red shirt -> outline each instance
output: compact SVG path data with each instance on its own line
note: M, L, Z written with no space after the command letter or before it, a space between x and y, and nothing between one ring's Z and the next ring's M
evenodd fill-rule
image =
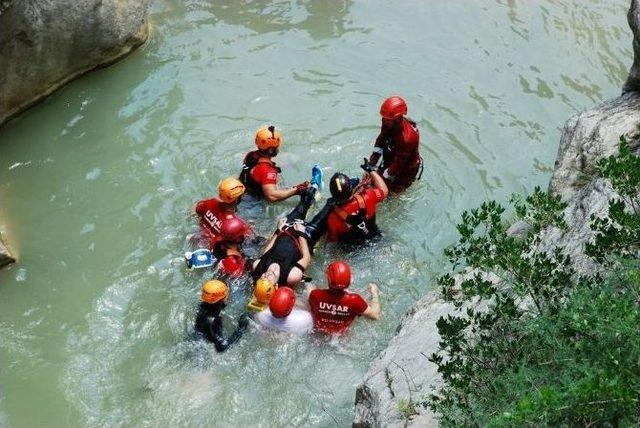
M277 184L278 176L278 171L274 164L270 162L266 162L262 161L264 162L259 162L256 166L251 169L250 174L251 178L260 185L262 186L270 184Z
M224 209L221 201L216 198L210 198L212 199L203 200L198 202L195 207L195 213L199 216L200 220L201 229L212 247L219 243L223 239L220 233L223 222L229 219L238 218L235 212Z
M326 333L333 334L342 333L346 331L356 316L361 315L368 307L367 302L358 294L344 291L328 289L316 289L310 292L309 301L315 328Z
M349 225L333 210L329 215L327 219L327 241L331 242L335 242L339 240L340 235L347 233L350 229ZM369 188L360 193L364 201L367 219L371 219L375 214L377 204L384 199L384 195L381 189L375 188ZM349 215L357 213L360 207L356 199L352 197L348 202L340 206Z

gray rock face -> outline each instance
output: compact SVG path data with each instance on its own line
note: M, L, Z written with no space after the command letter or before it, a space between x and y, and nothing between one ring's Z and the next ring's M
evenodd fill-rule
M636 92L630 92L614 100L605 102L593 109L584 112L571 118L565 123L559 147L554 170L549 186L549 192L555 195L560 195L564 201L571 201L581 189L589 182L595 171L595 164L600 159L617 153L618 149L619 137L624 134L632 148L636 147L640 138L640 94Z
M94 68L112 63L145 41L148 34L147 12L149 0L0 0L0 125L12 117L74 78Z
M371 365L365 378L357 390L355 407L356 413L353 427L402 427L406 426L425 427L438 426L435 417L430 411L419 406L415 408L416 415L401 412L402 405L422 401L430 386L438 382L437 367L427 359L437 348L440 338L434 325L439 318L453 311L453 306L442 301L435 292L429 292L403 317L397 333L388 346Z
M595 167L598 160L617 153L620 135L624 135L632 151L638 152L640 148L640 92L630 92L614 100L606 102L591 110L582 113L568 120L564 127L553 174L549 186L549 193L561 196L568 205L564 215L570 229L565 233L557 229L547 229L543 240L545 249L559 247L572 257L574 265L580 272L591 273L596 266L583 254L584 244L593 238L593 234L590 229L590 216L605 217L608 211L608 200L617 196L607 181L594 177Z
M436 365L427 360L431 354L437 351L440 338L435 326L438 319L451 313L455 310L452 305L443 301L437 291L430 291L421 300L417 302L401 321L396 334L387 347L370 366L368 372L356 392L354 427L437 427L437 418L431 411L417 404L423 402L432 387L441 381ZM457 284L478 272L469 271L455 278ZM483 273L483 279L496 283L501 280L491 273ZM476 306L476 310L483 308Z
M633 45L634 55L634 60L627 80L623 88L623 92L638 91L640 90L640 1L636 0L632 0L630 9L627 16L629 25L634 35Z

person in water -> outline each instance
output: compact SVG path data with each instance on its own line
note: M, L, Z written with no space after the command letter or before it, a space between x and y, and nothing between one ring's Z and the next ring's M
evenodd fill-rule
M276 231L268 241L262 255L253 264L252 276L254 280L265 279L278 286L284 286L295 287L304 277L304 273L310 263L313 246L326 230L324 223L331 206L323 208L308 224L304 222L308 211L315 200L315 195L320 183L321 177L317 172L319 168L313 167L311 184L301 196L300 201L286 218L280 220Z
M224 337L221 312L225 307L229 292L227 286L224 282L217 280L207 281L202 287L201 300L195 323L195 329L198 335L208 341L213 343L217 352L223 352L234 343L238 341L246 330L248 323L248 314L243 314L239 320L237 329L227 338Z
M406 117L407 111L407 105L404 99L398 96L393 96L386 99L381 105L380 112L382 119L381 131L375 141L374 148L369 160L370 165L376 165L382 156L382 163L378 170L382 175L391 191L396 192L402 192L411 185L422 168L422 159L419 153L419 133L416 123Z
M326 273L328 284L328 289L311 289L309 296L309 303L315 329L328 334L338 334L346 332L355 318L361 316L374 320L378 320L382 314L379 299L379 290L377 284L369 283L368 290L372 298L368 302L358 294L346 291L351 282L351 270L349 265L342 261L335 261L328 266Z
M263 198L270 202L278 202L289 198L295 195L301 195L308 186L309 182L304 182L290 188L280 188L278 185L280 169L272 159L277 155L282 141L281 133L273 126L269 126L258 130L255 137L255 144L258 149L248 153L245 157L239 179L246 187L249 194L258 199Z
M330 182L330 190L332 197L332 207L326 220L327 236L327 241L354 244L361 243L380 234L376 221L376 205L387 197L388 191L385 181L366 161L361 167L365 170L365 176L360 184L354 186L354 181L342 173L337 173L332 176Z
M242 243L251 232L249 226L241 219L236 214L238 204L245 191L245 187L237 178L229 177L221 181L218 188L220 197L198 201L194 209L200 220L200 237L212 252L214 257L220 261L219 266L221 272L237 276L244 272L244 260L241 249Z
M296 306L296 298L295 293L290 287L281 287L275 291L270 300L268 308L255 314L254 319L256 322L264 327L281 332L290 333L300 335L308 333L313 329L313 320L309 311Z

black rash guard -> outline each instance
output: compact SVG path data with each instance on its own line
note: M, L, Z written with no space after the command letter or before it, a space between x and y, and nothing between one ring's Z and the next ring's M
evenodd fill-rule
M252 274L254 280L260 278L268 269L270 265L274 263L280 265L280 274L278 280L278 285L286 285L290 271L296 266L301 269L303 273L305 269L298 265L298 261L302 258L301 252L296 242L297 238L288 231L279 233L271 249L261 256L257 265Z
M224 303L220 302L212 304L201 302L199 308L195 323L195 329L200 334L208 341L213 343L217 352L223 352L231 345L239 340L245 331L248 325L248 316L246 313L241 316L238 327L227 339L223 335L223 327L222 323L221 312L225 305Z

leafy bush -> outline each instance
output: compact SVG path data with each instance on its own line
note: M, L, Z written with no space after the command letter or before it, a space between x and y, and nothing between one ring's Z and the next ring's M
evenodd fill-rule
M622 256L628 256L637 257L640 246L640 157L633 155L623 135L620 139L619 155L611 156L598 162L598 169L601 175L611 181L613 187L620 196L609 201L609 215L605 218L592 217L592 228L596 233L595 243L587 243L586 252L600 262L611 262L611 257Z
M580 276L572 269L570 258L557 249L541 251L541 231L550 226L566 228L563 218L564 204L537 188L532 195L524 199L511 198L516 220L528 223L527 232L520 236L508 234L505 208L495 202L487 202L477 209L462 214L459 242L445 251L453 266L452 272L438 279L443 295L456 306L458 312L438 320L437 326L441 339L439 352L430 357L445 381L443 386L425 402L440 415L440 423L445 426L532 426L549 425L584 426L610 424L615 426L640 424L640 347L637 339L640 333L640 304L639 263L627 261L637 257L639 245L640 214L637 210L640 169L637 158L631 154L625 141L621 139L620 154L598 163L600 173L610 180L623 199L611 202L609 219L592 219L596 237L595 243L588 248L590 255L602 262L620 261L626 268L604 280L598 274L591 277Z

